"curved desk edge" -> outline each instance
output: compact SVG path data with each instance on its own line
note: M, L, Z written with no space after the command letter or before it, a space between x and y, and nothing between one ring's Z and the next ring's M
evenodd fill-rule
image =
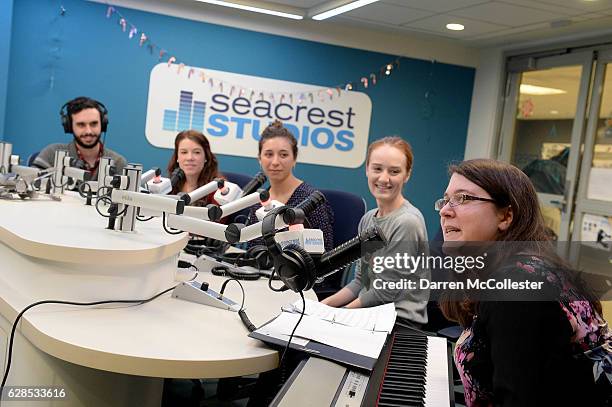
M20 331L35 346L42 351L59 359L79 365L110 372L141 376L167 378L217 378L238 376L254 374L274 369L278 366L279 357L277 352L266 348L263 344L259 345L265 353L259 356L250 357L249 363L245 364L243 360L219 360L215 361L207 360L203 361L197 360L190 361L140 357L95 350L59 340L40 331L36 328L25 318L22 323Z
M0 226L0 235L2 235L2 242L13 249L23 254L33 257L49 260L73 263L86 263L90 262L92 258L103 258L105 264L110 265L142 264L155 262L177 254L184 248L188 241L188 235L186 234L180 239L174 242L159 247L148 249L120 250L112 250L107 253L103 250L82 248L71 248L68 250L62 246L37 242L25 239Z

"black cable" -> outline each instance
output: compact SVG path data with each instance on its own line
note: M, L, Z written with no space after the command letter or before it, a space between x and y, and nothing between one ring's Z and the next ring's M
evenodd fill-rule
M239 284L242 291L242 303L240 308L238 314L241 320L249 332L253 332L257 329L255 325L249 319L244 308L245 294L244 289L242 285L239 280L234 278L231 278L224 281L220 290L220 295L222 295L228 282L231 281L235 281Z
M162 212L162 225L164 230L169 234L173 235L177 235L183 233L185 232L177 229L171 230L166 226L166 213L164 212Z
M302 301L302 309L300 315L300 317L293 330L292 331L288 341L283 351L279 364L279 368L281 368L283 364L285 356L287 352L295 332L301 321L305 313L305 299L302 291L299 291Z
M243 287L239 280L235 278L229 278L224 281L219 292L220 296L222 296L226 287L227 283L231 281L236 281L239 285L241 289L242 293L242 301L241 305L240 310L243 310L244 308L245 296L245 292Z
M137 215L136 218L139 221L144 222L149 221L155 217L153 216L151 216L147 218L148 217L143 217L139 215Z
M275 292L283 292L288 290L288 287L284 285L283 286L279 288L275 288L272 286L272 282L274 279L276 272L273 268L268 280L268 285L269 289Z
M95 207L97 212L102 216L106 218L112 218L110 217L116 218L122 216L126 213L128 206L124 204L124 207L122 211L114 215L106 215L102 213L98 206L101 201L106 203L110 205L114 204L113 203L111 198L105 195L101 195L96 198L96 202Z
M82 182L78 184L77 191L82 198L86 198L88 197L86 192L83 191L85 185L87 185L89 189L88 192L89 193L93 195L93 191L91 185L87 182Z
M65 177L67 178L66 182L61 184L60 188L63 188L69 185L70 183L70 177ZM53 186L57 188L58 187L55 183L54 177L51 177L50 179Z
M0 394L2 394L9 374L12 360L12 351L17 324L26 311L36 306L46 304L59 304L81 306L90 306L117 303L124 303L141 305L151 301L176 288L176 286L173 286L147 299L141 300L109 300L90 302L77 302L58 300L44 300L33 303L25 307L17 316L12 326L9 342L8 354L5 373L0 386Z

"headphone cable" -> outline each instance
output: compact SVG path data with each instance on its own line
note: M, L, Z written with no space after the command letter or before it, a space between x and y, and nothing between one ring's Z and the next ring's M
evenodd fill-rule
M305 307L306 307L304 294L303 293L300 289L299 293L302 300L302 307L299 319L293 329L286 345L281 356L281 358L279 364L279 368L282 368L285 358L287 352L292 340L296 330L301 322L303 317L305 314Z

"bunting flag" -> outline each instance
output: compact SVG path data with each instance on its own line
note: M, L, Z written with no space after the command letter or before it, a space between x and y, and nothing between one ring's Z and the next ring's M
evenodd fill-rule
M383 79L387 78L394 72L399 70L401 57L397 57L394 61L385 64L375 71L362 76L357 81L349 81L329 87L323 87L308 94L306 99L305 93L288 90L282 91L271 91L264 89L249 89L249 100L252 100L254 95L259 95L259 99L266 100L266 94L272 103L283 103L287 98L293 103L294 95L300 105L306 100L313 104L315 93L321 101L326 100L325 94L331 99L342 97L342 91L366 90L375 86ZM105 18L111 20L115 19L122 32L128 32L128 39L135 38L140 32L139 43L140 48L145 45L151 55L157 51L159 60L167 63L169 69L176 69L177 74L180 74L187 64L179 60L171 53L164 48L151 41L150 35L141 30L118 11L116 7L107 3ZM239 94L242 98L246 93L242 85L220 80L209 76L202 68L194 68L189 66L188 79L199 78L204 84L207 80L211 87L216 83L221 93L225 88L232 95L236 89L240 89Z

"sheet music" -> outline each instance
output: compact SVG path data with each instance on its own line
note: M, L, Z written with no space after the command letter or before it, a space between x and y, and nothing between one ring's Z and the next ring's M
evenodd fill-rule
M390 333L393 328L397 314L393 303L386 304L374 307L350 309L346 308L334 308L316 301L306 299L306 315L316 317L323 320L351 327L372 331L378 331ZM299 313L302 308L302 301L298 300L294 303L282 308L283 311Z
M372 331L348 326L321 319L316 316L305 315L299 325L295 333L294 337L306 338L312 340L334 347L365 356L377 359L384 344L388 333L383 331ZM279 316L263 327L257 330L257 332L265 335L287 340L299 319L301 314L288 312L282 312Z

